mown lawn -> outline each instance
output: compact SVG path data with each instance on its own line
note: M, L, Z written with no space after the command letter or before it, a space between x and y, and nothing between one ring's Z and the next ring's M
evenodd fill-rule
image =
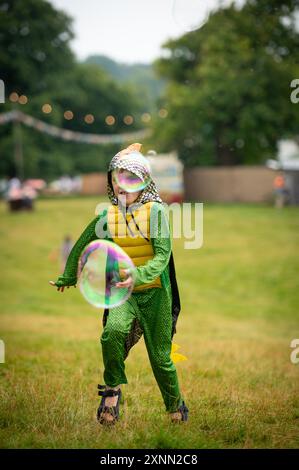
M0 285L1 295L0 336L6 347L6 362L0 366L0 446L6 448L291 448L299 446L299 364L295 365L290 362L290 340L299 337L299 209L291 207L280 210L267 206L204 204L204 243L200 250L184 250L182 240L176 240L174 246L177 274L181 292L182 308L174 341L181 346L180 352L189 358L177 364L181 387L190 411L190 420L175 427L169 423L159 391L150 368L143 339L133 348L127 360L128 385L124 386L124 402L121 409L121 421L112 429L103 428L96 423L95 414L98 403L96 385L103 382L100 342L102 313L86 303L78 290L72 288L61 294L49 285L48 280L57 278L58 264L50 253L59 247L63 236L68 233L76 238L94 215L97 198L38 200L35 213L9 214L2 202L0 208L1 225L0 230L2 276Z

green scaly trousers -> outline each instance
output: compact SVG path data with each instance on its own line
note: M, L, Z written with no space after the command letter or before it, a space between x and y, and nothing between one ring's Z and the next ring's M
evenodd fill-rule
M106 385L113 387L128 383L125 372L125 341L132 328L133 321L137 319L142 329L145 342L151 366L163 398L167 412L175 412L181 404L183 399L180 393L176 368L170 357L172 340L171 336L172 326L171 303L171 293L168 289L158 288L152 288L133 293L129 299L121 306L110 309L106 324L101 337L101 342L104 367L104 380Z

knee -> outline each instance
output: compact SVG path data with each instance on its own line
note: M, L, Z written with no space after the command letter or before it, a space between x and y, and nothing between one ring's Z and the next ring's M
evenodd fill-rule
M165 353L154 352L151 356L150 359L152 366L159 369L168 369L168 370L175 366L173 364L173 363L169 355Z
M108 344L114 345L116 344L124 341L126 334L126 332L120 328L112 325L111 326L107 325L104 329L100 340L102 345L105 344L110 343Z

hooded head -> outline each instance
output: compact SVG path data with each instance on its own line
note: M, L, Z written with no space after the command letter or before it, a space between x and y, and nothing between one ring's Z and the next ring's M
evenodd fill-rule
M152 201L162 202L157 190L156 186L150 175L148 166L144 157L140 152L142 145L138 143L135 143L117 153L111 160L108 171L108 179L107 190L109 198L112 204L117 205L118 203L118 199L113 189L112 178L112 172L117 169L121 169L129 171L137 176L142 181L149 177L150 181L144 189L140 191L135 200L130 202L145 204L144 203ZM129 200L129 194L134 197L135 193L128 193L127 195Z

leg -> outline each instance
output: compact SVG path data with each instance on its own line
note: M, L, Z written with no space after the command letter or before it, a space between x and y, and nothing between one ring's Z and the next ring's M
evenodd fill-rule
M99 386L99 390L104 389L98 393L102 398L97 414L97 418L101 424L114 424L118 418L119 414L119 403L121 395L120 384L128 382L125 373L125 366L124 362L126 357L125 344L126 337L130 333L133 322L135 318L134 301L129 299L126 303L118 307L110 309L101 339L103 358L105 370L104 371L104 380L107 386Z
M183 402L179 388L177 373L175 366L170 357L172 340L171 339L172 324L171 305L171 292L167 289L152 288L145 292L139 294L138 301L140 320L144 335L145 342L153 372L159 387L165 404L166 410L171 413L175 413Z
M133 322L135 318L136 304L132 295L123 305L110 309L106 324L102 333L101 340L104 368L104 382L110 387L116 387L120 384L128 382L125 374L125 363L124 363L126 355L125 348L125 341L128 334L130 333Z

